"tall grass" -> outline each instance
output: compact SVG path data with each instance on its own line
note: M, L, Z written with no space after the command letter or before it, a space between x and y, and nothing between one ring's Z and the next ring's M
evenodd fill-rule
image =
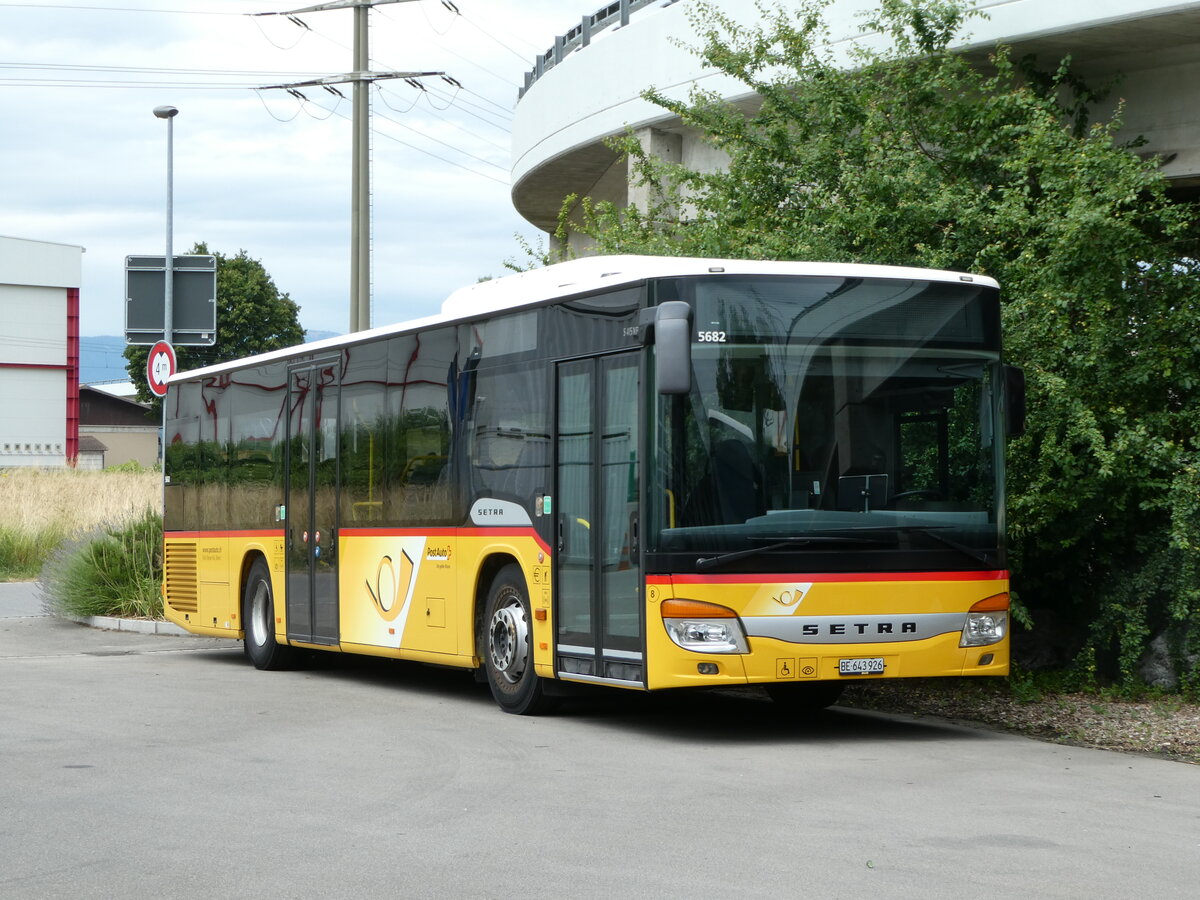
M0 471L0 580L35 579L51 555L65 541L109 527L119 528L137 521L149 511L161 513L161 476L154 470L135 472L123 471L35 470L12 469Z
M50 523L29 530L0 525L0 581L13 581L30 580L37 577L49 554L69 535L60 523Z
M156 469L142 472L20 469L0 471L0 526L29 531L51 524L61 524L69 534L89 529L108 523L122 523L138 519L146 508L161 511L162 479Z

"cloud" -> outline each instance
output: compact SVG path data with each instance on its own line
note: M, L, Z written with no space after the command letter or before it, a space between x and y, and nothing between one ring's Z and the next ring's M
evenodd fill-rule
M174 250L181 254L199 240L226 254L245 249L300 306L305 328L344 331L348 320L351 105L318 87L303 88L306 103L282 91L256 92L251 87L346 72L352 64L349 11L304 14L308 32L278 16L253 18L240 13L287 6L210 1L175 5L195 13L164 12L140 0L125 0L121 8L0 7L0 234L83 245L82 333L121 334L124 326L124 258L128 254L161 253L165 245L166 123L151 114L161 104L174 104ZM432 76L425 94L399 81L382 83L372 140L375 323L436 312L445 294L484 275L501 275L505 258L520 255L512 234L535 232L513 212L509 198L506 120L534 51L602 5L598 0L456 0L462 18L433 1L390 4L371 15L372 66L445 71L466 85L462 92Z

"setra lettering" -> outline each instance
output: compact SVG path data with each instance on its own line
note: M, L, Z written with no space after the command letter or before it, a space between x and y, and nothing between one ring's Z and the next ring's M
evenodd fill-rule
M917 622L878 622L874 623L850 622L848 623L827 623L823 625L816 623L806 623L801 626L801 632L803 636L815 637L823 634L835 636L854 634L861 636L876 635L911 634L918 634Z

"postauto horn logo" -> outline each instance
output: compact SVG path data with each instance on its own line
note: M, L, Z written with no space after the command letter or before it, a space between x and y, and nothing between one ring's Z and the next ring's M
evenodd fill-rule
M407 552L401 551L398 566L390 555L382 556L378 565L373 584L371 578L366 578L366 587L376 607L383 618L387 621L394 621L401 609L414 573L414 565Z

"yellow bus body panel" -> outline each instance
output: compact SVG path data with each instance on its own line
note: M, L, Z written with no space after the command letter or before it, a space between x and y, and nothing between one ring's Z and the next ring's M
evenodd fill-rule
M262 555L270 568L275 596L277 639L284 643L285 625L282 612L285 608L283 537L272 532L222 533L176 533L167 533L164 543L166 558L164 585L164 612L167 619L185 629L201 635L238 639L242 637L240 601L242 581L251 554Z
M522 568L533 614L534 663L544 675L551 671L550 567L547 555L532 532L515 529L469 529L431 534L408 530L369 533L364 529L343 537L339 543L341 643L344 650L459 666L478 666L475 643L475 602L484 602L488 585L476 583L487 559L509 556ZM545 611L543 620L537 618L539 609Z
M756 582L720 579L651 577L646 585L648 688L767 683L808 679L851 681L882 678L1009 674L1009 634L993 645L960 648L962 622L971 604L1008 591L1007 573L914 573L883 576L854 575L798 576L788 581ZM661 613L661 601L674 598L702 601L733 609L748 633L749 654L705 654L681 648L669 638ZM955 628L916 639L903 639L901 628L924 617L957 624ZM839 660L883 657L883 674L844 676L839 673ZM820 631L821 642L790 640L755 632L785 630L798 637L802 622ZM869 640L881 628L893 629L893 640ZM698 673L699 663L716 664L717 675ZM839 627L848 639L834 643L830 630Z
M1008 591L1007 572L796 576L787 580L753 581L733 577L651 576L646 579L646 676L648 689L755 684L805 679L850 681L882 678L1009 674L1009 637L993 645L960 648L961 626L919 639L872 641L861 617L877 617L901 623L909 616L964 616L973 603ZM478 583L487 560L501 556L515 560L522 570L530 598L535 671L543 677L556 677L549 550L531 529L469 528L430 533L414 530L357 530L339 538L340 645L320 648L464 667L480 665L475 639L476 600L485 602L488 585ZM169 533L164 544L168 559L164 609L167 619L196 634L241 639L240 592L251 557L261 555L269 564L275 596L276 640L287 644L284 538L279 532L213 533ZM671 640L662 621L661 601L674 598L704 601L735 611L749 634L747 654L703 653L682 649ZM811 643L758 633L787 619L843 622L851 636L844 642ZM881 657L886 667L881 675L844 676L839 673L839 659ZM715 674L699 673L700 663L715 665Z

